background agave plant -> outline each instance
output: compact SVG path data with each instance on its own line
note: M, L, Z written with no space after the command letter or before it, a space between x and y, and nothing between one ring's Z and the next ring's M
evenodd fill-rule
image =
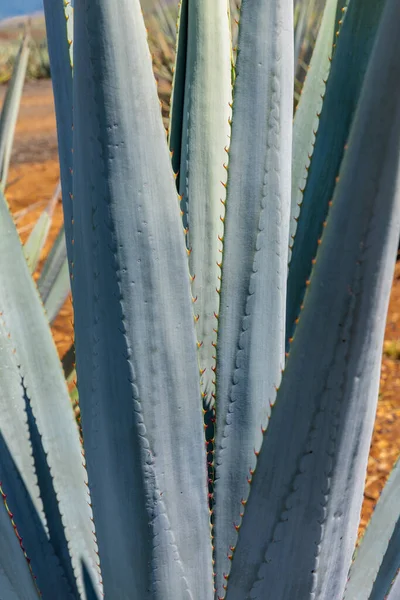
M89 499L82 463L82 447L45 313L5 202L0 202L0 402L0 466L5 510L0 511L0 585L4 598L70 598L118 598L237 599L397 599L399 592L398 465L393 472L357 554L352 562L377 395L384 322L400 227L400 69L396 41L400 10L397 0L351 1L343 14L344 2L328 0L307 78L293 123L293 6L289 0L242 2L236 64L232 70L231 31L226 2L186 0L181 4L169 134L166 140L139 1L121 0L117 10L111 0L77 0L74 5L45 0L45 7L57 114L66 242L74 303L77 366Z

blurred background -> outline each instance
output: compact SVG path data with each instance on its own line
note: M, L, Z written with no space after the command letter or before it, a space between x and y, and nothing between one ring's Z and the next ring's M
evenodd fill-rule
M62 210L58 187L59 179L56 127L44 17L42 11L42 0L2 0L0 10L0 107L4 104L23 37L29 31L29 48L21 100L9 160L5 185L6 196L23 244L27 241L40 217L46 211L49 225L44 236L34 275L38 281L62 226ZM400 451L400 261L396 266L386 330L378 411L369 462L360 533L366 524L394 462ZM177 0L141 0L148 33L149 42L165 126L168 127L168 114L173 72L178 4ZM294 0L295 38L295 70L294 109L299 97L317 35L325 0ZM72 373L73 347L72 305L67 291L62 297L59 311L52 321L52 330L59 354L70 373L71 398L76 400L76 390ZM240 0L231 0L232 32L235 47L237 37ZM79 409L75 401L77 414Z

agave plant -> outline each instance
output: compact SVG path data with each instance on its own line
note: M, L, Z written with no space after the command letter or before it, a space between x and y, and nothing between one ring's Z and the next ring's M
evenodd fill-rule
M30 50L30 35L26 33L21 42L5 97L0 115L0 186L4 193L7 187L9 169L16 126L27 69ZM67 256L64 232L62 228L43 267L41 274L38 280L38 288L50 322L54 320L62 306L70 290ZM42 250L46 242L52 221L53 214L61 192L60 182L58 183L50 200L45 207L26 240L24 247L24 252L29 268L32 273L36 272ZM30 206L14 216L15 223L34 207Z
M185 0L181 4L169 136L165 136L139 0L95 0L76 0L73 8L62 1L44 0L57 116L66 241L74 306L77 368L83 436L80 440L45 315L5 203L0 203L0 391L0 469L6 510L0 511L0 589L5 600L21 598L84 598L182 600L307 600L397 600L399 592L399 467L394 470L354 561L353 556L377 397L385 317L400 228L400 70L397 41L400 6L397 0L350 0L336 45L337 17L343 6L336 0L327 1L315 50L293 125L293 6L290 0L242 0L237 60L232 70L230 26L227 1Z

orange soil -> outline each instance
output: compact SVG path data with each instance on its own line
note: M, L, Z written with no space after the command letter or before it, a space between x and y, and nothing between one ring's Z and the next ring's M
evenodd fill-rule
M26 86L18 123L7 197L16 220L22 239L26 238L44 205L50 198L58 180L59 174L51 82L30 82ZM391 469L400 452L400 360L384 357L382 367L380 396L367 473L365 495L361 521L361 530L366 524ZM400 262L397 262L386 328L385 341L400 341ZM64 354L69 347L73 338L71 303L68 299L52 328L60 357ZM56 209L49 239L44 250L42 260L46 256L62 223L62 211L60 202ZM40 201L33 210L22 216L20 211ZM4 92L4 88L0 93L0 101Z

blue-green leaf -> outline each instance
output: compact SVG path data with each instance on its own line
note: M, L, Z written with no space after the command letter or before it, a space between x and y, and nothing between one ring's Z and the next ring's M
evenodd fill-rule
M30 50L29 46L30 40L30 36L26 34L21 43L15 62L12 77L5 97L3 106L0 117L0 189L4 192L7 182L8 173L16 125L18 116L26 72Z
M176 190L139 0L120 0L117 11L111 0L78 0L74 8L74 289L76 360L85 450L105 594L107 598L212 599L212 554L207 493L207 476L201 399L187 259Z
M393 583L387 600L398 600L400 597L400 571L399 571Z
M339 0L327 0L318 36L295 115L293 129L292 174L291 213L289 235L289 261L290 259L290 250L297 227L297 220L299 216L302 198L315 139L315 133L318 129L319 117L323 102L323 96L330 69L333 40L336 23L336 12Z
M221 596L230 564L227 555L238 537L233 524L238 522L249 491L247 478L256 461L255 451L259 450L262 439L261 428L266 426L275 390L280 381L284 360L285 312L291 165L293 97L293 55L292 4L290 0L271 2L242 0L233 107L232 139L229 154L229 166L217 356L217 406L215 532L216 581L217 593Z
M39 262L41 252L46 242L49 232L55 207L61 192L61 186L58 184L53 194L52 198L41 214L24 245L24 252L31 274L35 271Z
M385 0L351 0L338 40L331 68L319 121L319 125L296 230L292 226L291 235L295 235L291 257L287 287L287 316L286 320L287 340L292 336L305 292L307 282L318 247L318 243L333 195L339 170L365 73Z
M21 379L21 375L11 341L2 321L0 321L0 476L7 493L7 500L18 524L18 530L23 539L23 546L31 562L39 587L44 599L51 599L56 588L60 600L71 600L70 586L67 582L48 537L47 523L40 494L32 452L32 447L27 424L26 406Z
M59 555L59 560L68 572L70 560L78 580L78 589L82 590L81 560L86 562L96 577L96 548L92 533L91 513L87 488L85 484L86 473L83 467L80 439L61 366L48 323L39 295L28 268L14 223L4 197L0 194L0 271L2 278L0 289L0 309L5 328L9 334L38 429L53 481L55 493L58 498L64 531L58 531L61 538L65 536L71 556ZM52 516L48 512L47 521Z
M400 231L400 68L397 43L400 6L397 0L389 0L366 78L330 212L277 398L265 436L253 479L230 575L227 596L228 600L291 598L322 600L342 600L356 538L364 488L364 481L376 409L385 321Z
M168 140L171 152L172 166L177 178L177 186L179 190L180 173L179 172L181 163L184 116L185 85L186 75L186 68L188 49L188 0L181 0L179 7L177 28L176 56L172 88Z
M57 123L58 149L60 161L60 172L62 188L62 195L64 214L64 224L69 262L71 267L73 252L73 209L72 186L73 132L72 107L72 62L71 58L72 42L73 9L70 0L43 0L46 23L46 29L49 53Z
M178 54L177 70L185 69L182 121L182 137L180 145L179 192L183 198L181 207L184 213L184 225L187 230L187 242L196 328L202 393L208 405L215 395L215 373L217 326L216 316L219 310L220 265L222 257L223 217L224 209L226 172L224 165L227 160L226 148L229 143L230 127L229 123L231 96L230 28L227 0L188 0L187 32L183 31L186 22L181 23L179 33L187 40L185 60ZM176 93L181 94L181 74L176 72ZM179 53L183 52L182 43L178 45Z
M35 584L26 559L22 550L7 509L7 505L3 504L3 500L0 495L0 589L3 600L37 600L41 597ZM0 484L0 494L5 493Z
M393 584L393 580L398 574L400 567L400 519L398 519L394 530L385 553L377 576L374 583L371 594L368 600L382 600L391 588Z
M399 501L400 491L400 461L398 461L393 470L378 502L364 535L356 552L355 559L350 569L349 578L343 600L382 600L388 592L391 583L400 565L400 505Z
M50 323L55 319L70 292L70 277L68 265L66 244L64 227L62 226L50 252L44 265L38 283L38 288Z

